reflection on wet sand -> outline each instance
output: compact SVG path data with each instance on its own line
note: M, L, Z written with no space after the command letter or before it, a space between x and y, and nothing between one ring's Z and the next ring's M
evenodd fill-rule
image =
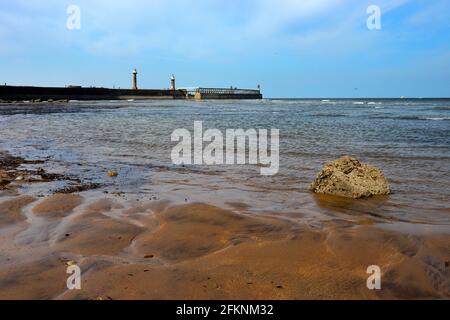
M325 210L326 214L333 217L344 217L349 220L362 222L367 221L383 223L398 222L428 224L432 224L431 222L420 218L415 218L413 213L408 217L403 218L399 215L394 216L386 212L395 211L394 206L390 211L385 210L387 205L389 205L389 196L380 196L355 200L350 198L341 197L332 195L317 194L313 194L313 198L318 207Z
M318 229L294 220L241 213L201 203L175 204L164 201L151 201L131 203L109 195L100 198L87 192L80 195L55 195L37 200L27 196L15 197L0 203L1 230L0 235L0 298L54 299L292 299L335 298L339 299L450 298L450 269L449 262L450 242L448 234L407 234L380 228L371 223L361 223L361 216L354 219L329 219ZM82 291L70 291L66 289L67 261L74 261L82 268ZM382 291L371 291L366 288L367 268L371 265L380 265L382 272ZM344 200L337 206L345 210L355 210L351 203ZM325 207L331 205L327 198L318 197L318 203ZM249 208L242 204L234 204L239 208ZM374 221L387 218L373 217Z

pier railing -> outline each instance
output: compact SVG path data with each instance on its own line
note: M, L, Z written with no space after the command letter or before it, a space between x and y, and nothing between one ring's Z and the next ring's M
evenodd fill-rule
M227 88L190 88L186 90L188 94L193 95L197 93L199 93L203 95L206 94L229 95L252 94L260 94L260 90L254 89L247 89Z

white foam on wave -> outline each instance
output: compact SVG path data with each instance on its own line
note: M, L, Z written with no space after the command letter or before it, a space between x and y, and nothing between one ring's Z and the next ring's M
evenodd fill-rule
M272 100L268 102L273 103L280 104L284 105L299 104L310 103L306 101L296 100L291 100L285 99L287 100Z
M425 118L425 120L439 121L450 120L450 117L429 117Z

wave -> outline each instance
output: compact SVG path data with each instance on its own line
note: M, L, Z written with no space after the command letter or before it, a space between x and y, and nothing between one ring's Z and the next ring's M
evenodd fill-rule
M376 119L396 120L401 120L420 121L450 121L450 117L434 117L414 116L373 116L369 118Z
M280 99L277 99L273 100L267 100L267 103L272 104L292 105L297 104L308 104L311 102L306 100L305 101L299 100L291 100L285 99L287 100Z
M450 107L445 107L441 106L443 107L433 107L432 110L439 111L450 111Z
M349 116L344 114L328 113L317 113L319 114L315 114L311 116L320 117L347 117Z
M423 120L441 121L450 120L450 117L425 117L427 118L423 118Z

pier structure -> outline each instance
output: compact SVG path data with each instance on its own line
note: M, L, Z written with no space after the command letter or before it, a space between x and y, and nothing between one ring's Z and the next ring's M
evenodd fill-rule
M138 90L137 81L137 75L138 73L136 69L134 69L132 75L133 75L132 82L132 89L134 90Z
M215 99L263 99L260 89L239 89L231 87L232 88L205 88L199 87L197 88L191 88L186 91L186 95L187 99L192 98L196 100Z
M93 87L72 86L60 87L44 87L22 86L0 86L0 103L18 102L22 101L37 102L42 102L78 100L137 100L160 99L192 99L196 100L215 99L263 99L259 85L257 90L250 89L224 88L203 88L199 87L180 89L176 89L176 79L173 73L170 79L170 89L138 89L138 84L137 77L138 73L135 68L132 73L132 89L117 89Z

